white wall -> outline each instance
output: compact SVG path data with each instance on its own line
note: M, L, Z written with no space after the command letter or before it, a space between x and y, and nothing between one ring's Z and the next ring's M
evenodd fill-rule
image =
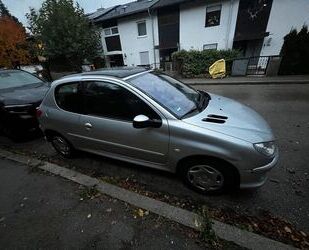
M270 32L270 35L264 39L264 44L261 53L262 56L277 55L279 54L283 44L284 40L284 36L291 31L291 29L295 28L299 31L304 24L309 25L309 0L273 0L273 3L268 24L267 28L267 32Z
M148 14L144 14L146 15L142 15L131 17L125 18L118 20L118 27L120 35L122 50L124 57L124 64L128 66L135 66L141 64L140 55L139 53L142 52L149 51L149 58L150 64L154 64L154 57L152 27L151 19ZM137 23L144 20L146 21L147 36L143 37L138 37L138 32Z
M204 44L209 44L218 43L217 49L227 49L232 48L235 29L238 10L239 0L223 0L219 1L207 2L208 3L197 5L183 4L180 9L180 49L190 50L191 49L202 50ZM221 16L220 25L211 27L205 27L206 13L206 8L212 6L217 5L222 4L221 12Z

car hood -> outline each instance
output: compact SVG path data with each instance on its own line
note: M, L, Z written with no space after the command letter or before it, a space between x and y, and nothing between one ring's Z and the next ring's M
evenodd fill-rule
M209 93L211 99L206 109L200 113L189 118L183 119L184 122L203 128L218 132L253 143L269 141L273 141L274 137L271 129L267 122L255 111L247 106L228 98Z
M19 105L33 103L37 103L42 101L49 88L46 83L42 84L41 84L29 87L0 90L0 103L3 105Z

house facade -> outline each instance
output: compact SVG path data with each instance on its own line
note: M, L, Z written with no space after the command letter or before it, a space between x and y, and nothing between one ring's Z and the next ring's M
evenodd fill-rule
M293 28L299 29L304 25L309 25L309 0L303 0L175 0L139 0L128 4L113 6L103 13L92 13L89 18L100 28L103 49L106 60L107 66L149 66L153 68L163 67L167 69L171 61L171 56L173 52L184 49L185 50L230 49L234 48L240 50L243 57L270 56L279 54L286 34Z

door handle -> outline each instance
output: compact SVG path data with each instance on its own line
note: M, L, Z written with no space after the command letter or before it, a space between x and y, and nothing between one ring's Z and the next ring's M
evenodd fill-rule
M92 128L92 124L90 123L85 123L84 125L87 130L91 129Z

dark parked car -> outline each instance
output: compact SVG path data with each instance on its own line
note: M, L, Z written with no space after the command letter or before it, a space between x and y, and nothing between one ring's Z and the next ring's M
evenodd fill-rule
M48 84L30 73L20 70L0 70L0 131L1 131L12 139L17 139L24 135L30 131L38 130L38 123L36 117L36 109L40 104L49 88Z

